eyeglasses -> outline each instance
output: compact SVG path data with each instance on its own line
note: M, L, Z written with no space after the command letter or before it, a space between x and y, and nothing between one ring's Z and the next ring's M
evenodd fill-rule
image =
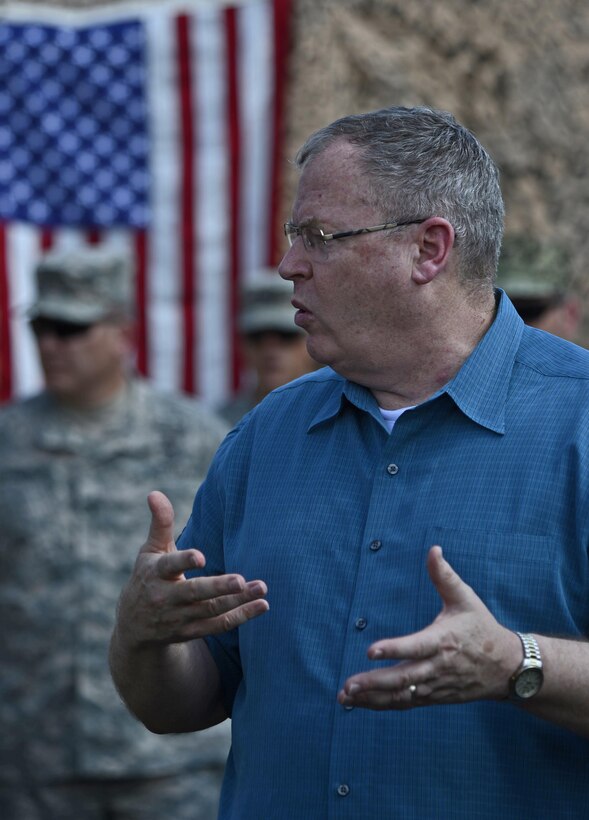
M389 222L374 226L327 234L321 228L310 226L297 226L289 222L284 223L284 232L291 248L298 235L302 238L305 249L310 253L325 255L327 242L352 236L377 232L404 226L423 223L426 219L416 219L402 222Z
M77 323L54 319L41 317L33 319L30 323L31 329L37 338L44 336L51 335L56 337L61 340L68 339L84 335L95 325L92 323Z

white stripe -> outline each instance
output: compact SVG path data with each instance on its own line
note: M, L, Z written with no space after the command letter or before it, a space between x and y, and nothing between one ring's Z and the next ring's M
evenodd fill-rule
M229 272L228 180L230 172L228 152L227 121L227 91L224 17L220 11L212 10L199 15L193 30L194 40L195 70L194 85L195 97L197 157L196 225L199 284L197 324L199 331L197 368L200 394L213 406L222 402L228 394L230 339Z
M150 17L146 27L148 55L148 93L150 116L152 187L152 228L149 233L148 262L148 297L147 320L149 346L148 355L150 378L164 390L178 390L181 386L180 370L182 358L181 273L179 249L180 230L178 209L180 180L178 163L179 155L178 115L175 77L176 63L174 19L164 11L156 10Z
M134 257L134 240L132 231L126 228L111 228L101 232L101 237L100 244L121 254L130 260L133 265Z
M239 30L239 41L240 113L242 140L241 223L240 227L242 255L246 277L267 264L266 251L270 241L269 235L273 227L268 221L268 204L271 193L271 172L273 120L273 14L271 5L266 3L245 6L238 12Z
M9 308L13 369L13 392L15 396L23 397L35 393L42 387L43 379L34 338L29 328L26 312L36 297L36 288L33 272L35 264L40 255L39 250L39 233L37 227L15 222L8 225L6 230L10 304Z
M6 3L2 8L2 20L9 22L35 22L41 25L85 26L126 19L132 16L138 18L152 12L144 0L127 0L127 2L102 2L94 7L72 8L50 6L43 3L28 3L19 1ZM198 13L203 9L245 5L256 0L158 0L157 10L169 16L185 13Z
M113 228L101 232L101 236L100 245L113 250L124 256L130 264L134 279L136 279L136 271L135 266L136 262L134 236L131 230L124 228ZM131 359L130 363L136 368L136 357ZM134 298L132 306L134 309L135 303Z

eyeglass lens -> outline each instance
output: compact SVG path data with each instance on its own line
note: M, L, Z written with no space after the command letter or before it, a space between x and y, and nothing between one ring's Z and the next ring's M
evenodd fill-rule
M66 339L86 334L93 326L91 323L76 323L47 318L35 318L30 323L31 328L36 337L40 337L50 335L57 337L59 339Z
M323 241L321 232L317 229L310 226L297 227L287 222L284 227L285 233L288 240L289 246L292 246L298 236L300 235L305 248L309 251L325 250L326 243Z

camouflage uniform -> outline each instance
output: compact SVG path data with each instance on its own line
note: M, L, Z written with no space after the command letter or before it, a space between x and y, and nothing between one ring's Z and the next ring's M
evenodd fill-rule
M160 489L172 499L180 525L189 516L193 495L225 430L224 425L188 398L155 392L151 386L135 380L107 408L81 415L60 408L48 393L0 409L0 613L3 635L0 656L0 813L3 820L133 817L205 820L215 817L219 783L228 749L229 722L204 733L170 737L152 735L126 711L112 684L107 663L107 650L118 594L127 580L150 519L145 497L151 489ZM110 808L97 808L108 792L96 788L104 781L114 796ZM165 811L156 808L163 788ZM115 811L116 798L127 807Z

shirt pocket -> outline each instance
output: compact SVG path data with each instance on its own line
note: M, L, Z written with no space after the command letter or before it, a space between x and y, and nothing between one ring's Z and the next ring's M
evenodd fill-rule
M554 537L534 534L452 529L441 527L430 527L426 532L424 548L437 544L441 546L446 559L464 582L470 585L498 621L508 628L522 630L556 629L559 623L562 629L568 624L567 609L558 575L556 564L557 541ZM429 623L439 612L443 604L427 573L420 586L420 601Z

